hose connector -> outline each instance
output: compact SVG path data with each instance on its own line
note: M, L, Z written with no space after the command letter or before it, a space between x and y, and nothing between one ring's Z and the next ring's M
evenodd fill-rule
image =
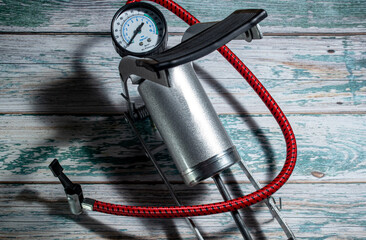
M54 159L49 166L50 169L56 178L57 176L64 188L67 198L71 212L75 215L78 215L82 213L82 207L81 203L82 203L84 199L82 189L80 185L81 184L76 184L71 181L63 172L63 169L57 159Z

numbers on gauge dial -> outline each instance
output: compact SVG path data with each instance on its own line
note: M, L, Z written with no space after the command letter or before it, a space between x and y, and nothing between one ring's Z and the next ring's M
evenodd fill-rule
M147 52L155 48L159 44L163 37L163 25L162 21L159 16L150 10L144 9L134 8L136 9L130 9L123 12L117 17L113 24L112 33L120 46L125 49L131 52L138 53L142 53Z

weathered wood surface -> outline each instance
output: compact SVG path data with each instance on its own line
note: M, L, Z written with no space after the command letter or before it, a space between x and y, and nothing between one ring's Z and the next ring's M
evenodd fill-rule
M126 182L145 181L150 182L160 180L151 162L145 158L141 148L131 129L121 116L102 116L88 117L66 116L8 115L2 117L2 123L0 127L0 135L4 137L0 141L0 180L10 182L43 182L56 181L47 166L54 158L58 158L73 179L84 182L102 182L119 181ZM299 160L295 172L289 181L302 182L366 182L365 152L363 139L366 134L366 124L364 115L326 115L288 115L289 119L292 124L297 137L299 148ZM242 156L259 179L263 181L272 179L282 166L285 158L285 146L282 134L279 129L277 124L271 116L250 116L222 115L221 119ZM172 181L182 181L173 163L167 156L163 155L160 162L162 167ZM156 140L154 131L150 131L150 121L145 121L139 125L149 143L153 146L161 143ZM232 168L239 182L247 181L244 175L236 168ZM314 171L323 174L321 178L314 176Z
M113 49L108 35L111 17L123 3L119 1L30 1L0 0L0 234L0 238L43 239L195 239L183 219L167 220L137 219L92 213L76 217L69 213L62 187L46 167L54 157L58 157L72 179L82 183L86 196L116 203L158 205L173 204L152 165L145 157L133 133L120 114L127 109L119 95L121 91L117 68L120 59ZM283 213L298 239L366 239L366 184L365 149L366 123L365 119L366 87L366 0L340 1L336 0L314 1L180 1L180 3L202 21L220 20L238 8L265 8L270 16L261 23L265 39L249 43L233 41L229 45L263 82L288 116L297 137L299 152L299 161L290 182L275 195L281 197L284 205ZM216 52L195 62L195 68L226 129L256 177L264 183L272 179L282 166L285 155L283 138L276 123L260 100L234 70ZM220 201L221 197L210 179L192 189L184 185L167 153L159 154L159 162L185 204L197 204ZM228 213L214 216L196 217L195 221L207 239L240 239L240 235ZM284 235L261 204L243 212L256 239L285 239ZM223 175L235 197L253 191L239 168L235 167ZM179 42L186 25L163 9L169 23L171 47ZM159 143L147 120L138 125L150 146Z
M0 62L0 79L2 80L0 98L0 113L120 113L126 110L120 95L121 89L117 68L120 57L114 52L109 36L68 36L0 35L2 58ZM306 37L268 37L250 44L237 41L229 44L235 53L242 58L264 84L287 113L334 113L365 112L366 81L365 54L366 36L326 37ZM213 53L195 62L196 70L218 113L268 113L266 107L244 81L218 53ZM176 45L179 41L180 37L172 35L170 45ZM15 41L28 43L23 45L14 45Z
M350 33L365 32L366 28L365 18L366 6L366 0L356 0L340 1L336 0L314 1L295 1L291 0L279 1L274 0L244 1L231 0L225 1L216 1L208 0L196 1L192 0L188 1L179 0L175 1L189 11L201 21L216 21L221 20L237 9L248 8L264 8L270 16L261 24L266 32L285 33L308 32L317 33L321 32L325 33L344 32ZM90 1L86 0L72 1L38 1L16 0L1 0L0 5L0 31L9 32L109 32L110 21L114 14L126 2L113 0L101 1ZM186 28L186 24L165 9L160 8L166 16L169 16L168 23L171 31L182 31Z
M54 238L64 238L103 239L117 238L122 239L159 239L170 238L194 239L190 230L182 219L173 220L155 219L142 219L108 215L97 213L89 213L88 215L74 216L67 212L68 205L63 197L63 187L52 184L1 184L0 189L8 194L2 196L0 217L7 220L2 223L0 231L3 237L12 237L45 239ZM350 236L354 239L364 239L365 227L366 204L364 200L366 196L366 190L362 184L287 184L275 197L281 197L283 204L282 213L297 234L300 239L344 239ZM103 200L126 204L150 204L154 205L173 204L164 186L157 184L85 184L84 193ZM266 236L270 239L285 239L284 235L276 222L272 220L270 214L264 206L260 204L243 211L247 224L253 230L252 234L258 238ZM216 216L205 216L195 218L195 222L207 239L240 239L229 214L221 214ZM179 184L173 186L185 204L199 204L204 202L221 201L214 184L202 184L192 189ZM245 185L241 189L237 186L232 185L233 195L239 195L250 190ZM350 202L349 196L353 195L357 191ZM328 196L325 197L321 192L326 192ZM173 235L172 230L178 232ZM153 229L147 226L154 225Z

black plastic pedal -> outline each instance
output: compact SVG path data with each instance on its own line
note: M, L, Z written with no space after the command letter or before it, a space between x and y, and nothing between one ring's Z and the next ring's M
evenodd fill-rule
M238 10L234 12L226 18L198 34L190 38L176 46L160 54L150 56L149 59L141 59L136 61L137 65L141 66L154 71L158 71L169 68L193 61L210 53L219 48L242 33L247 31L264 19L267 15L266 11L261 9L252 9L248 10Z

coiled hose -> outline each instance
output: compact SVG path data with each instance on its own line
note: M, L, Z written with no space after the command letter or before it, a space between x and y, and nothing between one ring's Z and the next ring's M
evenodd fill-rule
M261 83L239 58L225 45L217 49L244 78L260 97L272 114L278 123L283 133L286 142L287 152L286 160L282 169L275 179L262 188L248 195L227 201L209 204L189 206L176 206L160 207L117 205L98 201L94 201L93 210L109 214L150 218L169 218L194 216L216 214L231 211L246 207L259 202L269 197L282 187L288 179L293 171L295 166L297 155L297 147L294 134L289 122L284 114L278 105ZM172 0L150 0L168 9L190 25L200 22L187 11ZM141 0L128 0L126 4L137 2Z

